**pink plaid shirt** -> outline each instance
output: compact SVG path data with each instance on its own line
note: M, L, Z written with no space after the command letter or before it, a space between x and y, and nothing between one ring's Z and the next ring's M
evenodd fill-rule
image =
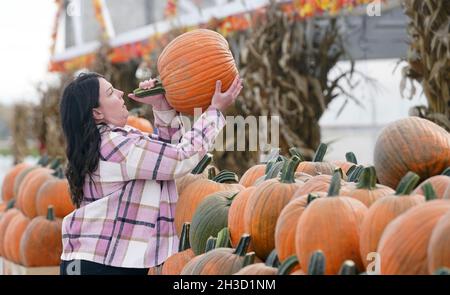
M178 198L174 179L184 176L191 171L213 145L215 139L225 124L224 116L216 109L209 107L194 124L192 129L181 136L181 121L174 110L161 112L155 111L155 126L158 130L158 136L145 134L129 126L122 128L109 125L99 125L101 136L101 144L99 164L91 179L87 176L84 188L84 200L79 208L64 218L62 230L63 245L62 260L82 259L116 267L147 268L160 264L177 251L178 243L174 223L175 206Z

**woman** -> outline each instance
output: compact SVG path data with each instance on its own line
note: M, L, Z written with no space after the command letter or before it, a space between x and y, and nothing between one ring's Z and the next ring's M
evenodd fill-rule
M211 105L194 124L192 129L181 136L179 119L175 110L171 108L163 95L148 97L139 99L129 94L130 98L152 105L158 136L146 134L126 125L128 113L123 100L124 92L116 89L99 74L90 73L81 75L65 88L60 106L62 126L67 143L66 153L68 158L67 175L73 200L78 208L63 219L63 252L61 258L61 274L147 274L148 268L159 265L177 251L178 241L174 225L174 213L178 196L174 180L190 172L213 145L214 140L225 124L222 112L235 101L242 87L242 81L237 76L227 92L221 93L221 82L217 81ZM152 88L155 84L155 79L140 83L141 88Z

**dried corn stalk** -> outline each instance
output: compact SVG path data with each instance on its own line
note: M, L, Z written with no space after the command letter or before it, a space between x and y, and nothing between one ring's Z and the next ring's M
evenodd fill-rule
M14 164L18 163L23 162L24 158L28 155L29 151L28 141L30 137L30 126L31 128L30 116L31 112L28 105L22 104L16 104L14 107L14 115L12 132L12 136L13 140L12 149L14 160Z
M339 30L338 19L333 18L319 19L313 19L303 22L292 20L278 8L273 2L268 10L266 19L249 37L239 53L240 60L240 74L244 79L244 87L237 105L239 114L258 116L279 116L280 124L280 146L285 154L289 147L295 146L300 148L305 157L312 157L313 152L320 142L320 129L318 121L330 102L340 94L353 98L342 87L342 81L350 82L353 76L353 62L351 69L343 72L334 80L329 79L329 72L346 53ZM239 167L257 162L257 153L251 162L243 156L234 162ZM227 157L226 152L219 155L223 158L232 158L239 156L229 152ZM230 41L230 44L239 43Z
M403 68L404 79L401 86L403 92L406 86L406 79L409 78L421 83L423 90L428 102L428 107L420 106L413 108L410 113L433 121L450 131L450 0L405 0L403 3L405 13L410 19L408 30L410 37L410 46L407 57L409 65ZM414 90L410 96L414 95Z

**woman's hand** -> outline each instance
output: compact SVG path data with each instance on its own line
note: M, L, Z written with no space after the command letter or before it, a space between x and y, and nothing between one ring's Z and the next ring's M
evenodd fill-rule
M143 97L141 98L137 97L133 94L129 94L128 97L136 101L146 104L152 105L153 109L157 111L164 111L173 109L168 103L164 95L160 94L152 96ZM156 82L156 79L150 79L139 83L139 88L144 89L150 89L154 87Z
M215 92L212 99L211 106L212 106L223 112L231 105L234 103L239 94L243 87L242 84L242 79L237 75L234 80L232 84L226 92L222 93L221 91L222 81L216 81L216 87Z

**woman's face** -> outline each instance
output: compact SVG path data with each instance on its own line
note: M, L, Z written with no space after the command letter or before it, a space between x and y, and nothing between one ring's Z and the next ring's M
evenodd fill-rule
M125 105L123 97L124 92L114 88L108 81L103 78L99 78L99 107L93 109L93 116L97 123L103 123L112 124L116 126L121 127L125 126L127 121L128 115L128 111Z

